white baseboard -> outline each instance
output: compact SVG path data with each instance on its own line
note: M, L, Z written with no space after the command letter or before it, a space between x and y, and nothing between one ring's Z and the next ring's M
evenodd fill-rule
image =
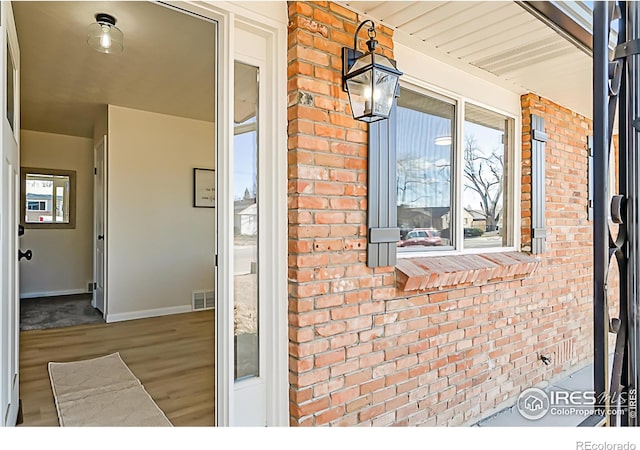
M136 311L124 313L112 314L107 314L105 321L108 323L131 320L154 317L192 312L192 305L183 305L181 306L160 308L147 310Z
M86 294L90 293L85 289L73 289L75 290L52 291L43 292L27 293L20 293L20 299L25 299L43 297L63 296L67 295Z

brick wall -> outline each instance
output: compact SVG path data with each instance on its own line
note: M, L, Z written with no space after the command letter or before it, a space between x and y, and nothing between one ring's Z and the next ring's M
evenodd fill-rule
M522 97L523 117L534 111L544 117L547 124L547 253L541 256L541 266L533 277L416 295L397 290L395 268L370 269L366 267L366 127L351 118L346 94L341 91L341 46L350 46L359 17L350 11L329 2L289 2L289 51L288 55L289 121L289 300L290 412L292 425L457 425L471 422L519 394L523 388L554 377L566 369L586 362L591 353L591 227L586 210L587 163L585 143L590 129L589 120L533 94ZM523 229L527 225L528 159L528 120L523 121ZM392 31L378 25L378 39L386 55L393 56ZM554 363L547 367L537 359L540 353L553 357Z

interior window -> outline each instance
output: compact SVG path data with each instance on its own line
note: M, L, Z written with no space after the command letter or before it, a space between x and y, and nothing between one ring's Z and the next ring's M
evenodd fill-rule
M22 212L23 225L28 228L75 228L75 172L50 169L42 169L22 168Z

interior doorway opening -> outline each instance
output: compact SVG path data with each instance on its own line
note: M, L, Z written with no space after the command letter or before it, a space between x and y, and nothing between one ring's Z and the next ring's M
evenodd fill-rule
M47 363L84 360L117 352L174 425L215 425L215 380L214 329L216 230L216 95L218 24L154 2L117 2L13 2L22 57L22 90L21 165L42 178L44 170L74 172L75 190L69 181L67 192L52 191L49 209L33 196L25 197L25 231L20 246L32 250L32 260L21 262L21 298L38 297L49 306L60 296L79 296L68 300L85 302L84 310L97 315L103 323L21 333L20 390L25 425L55 425L59 421L48 378ZM87 44L87 29L103 12L113 16L124 36L122 54L99 53ZM64 209L75 202L73 226L59 227L71 213ZM26 223L37 207L39 225Z

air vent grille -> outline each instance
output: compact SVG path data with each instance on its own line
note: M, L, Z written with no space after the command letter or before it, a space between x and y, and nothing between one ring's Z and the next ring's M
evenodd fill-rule
M576 350L573 339L568 339L556 343L551 346L547 347L540 351L540 354L547 356L551 359L551 363L557 366L561 366L567 363L570 363L576 359Z
M215 296L214 291L210 290L198 290L196 291L192 291L192 308L194 311L199 310L204 310L213 309L215 306Z

